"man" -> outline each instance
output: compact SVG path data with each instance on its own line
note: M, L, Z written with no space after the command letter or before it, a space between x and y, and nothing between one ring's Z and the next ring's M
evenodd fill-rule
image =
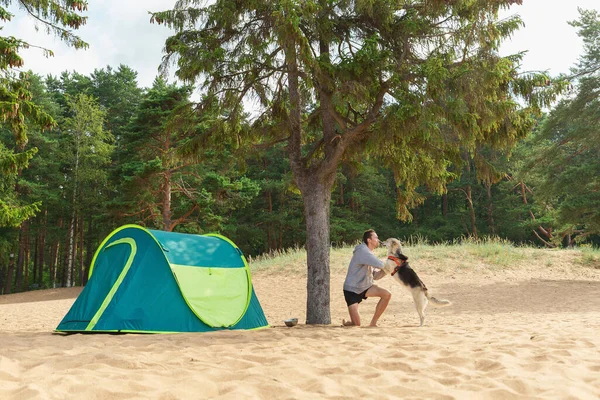
M363 243L355 247L344 284L344 296L347 304L350 317L350 321L342 321L344 326L360 326L361 324L358 308L359 303L364 299L371 297L378 297L380 298L370 324L373 327L377 326L377 321L385 310L391 298L391 293L385 289L373 284L373 279L377 280L385 276L385 272L381 268L385 264L374 255L373 250L378 247L380 242L376 233L372 228L363 233Z

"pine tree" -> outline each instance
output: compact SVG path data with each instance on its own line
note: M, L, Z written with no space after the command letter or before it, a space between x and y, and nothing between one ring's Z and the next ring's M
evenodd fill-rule
M521 174L535 183L534 191L547 207L555 210L558 228L566 244L571 245L575 239L583 242L589 235L600 234L600 156L600 95L600 12L580 10L580 18L570 24L579 29L578 35L583 38L585 52L572 72L576 80L573 96L562 100L550 113L543 123L534 143L536 154L525 167Z
M0 36L0 120L13 131L17 148L15 152L0 148L0 164L6 173L1 179L0 184L6 188L0 192L0 226L17 226L39 211L39 204L22 205L17 202L17 189L7 190L6 186L22 168L26 167L26 163L36 153L34 148L23 153L27 140L28 123L46 129L56 126L53 118L33 101L29 87L30 81L28 73L21 72L16 75L13 70L23 66L23 60L19 54L19 50L33 46L18 38ZM84 48L88 45L69 29L77 29L85 23L87 19L78 13L87 10L87 2L76 0L21 0L17 1L5 0L0 4L0 21L10 22L13 16L5 7L14 3L23 11L42 24L48 33L54 34L69 45L78 48ZM47 56L53 55L52 50L42 49Z
M177 33L166 41L164 67L176 65L176 76L189 82L197 82L204 88L207 100L231 111L225 121L230 127L230 140L237 141L244 132L238 130L244 100L253 98L260 104L253 138L260 134L262 141L285 142L295 182L303 197L307 236L308 274L307 323L330 323L329 288L330 202L339 164L349 155L372 153L384 160L393 171L398 187L398 217L410 219L409 208L424 201L417 189L424 184L437 191L443 191L451 163L459 161L462 149L472 150L481 142L501 143L523 135L533 124L531 114L542 104L547 104L553 94L535 89L548 80L545 76L518 76L516 69L520 56L499 57L499 44L522 24L517 17L497 22L498 10L521 1L414 1L398 2L363 0L268 1L264 0L217 1L206 6L200 1L177 1L174 10L152 14L152 20L175 28ZM521 111L516 95L526 97L531 107Z
M189 106L189 87L178 87L157 77L153 86L144 96L129 126L123 131L120 143L122 150L119 159L126 160L119 165L122 180L121 191L123 204L121 214L130 217L133 221L168 231L174 230L185 231L194 227L197 232L221 230L227 213L248 203L258 193L258 186L243 177L231 179L223 167L217 168L213 165L221 162L226 165L228 156L225 151L215 152L208 149L200 154L196 152L194 157L184 157L179 153L189 140L187 136L192 132L200 137L212 117L209 112L202 118L193 114L183 127L177 117L177 111Z

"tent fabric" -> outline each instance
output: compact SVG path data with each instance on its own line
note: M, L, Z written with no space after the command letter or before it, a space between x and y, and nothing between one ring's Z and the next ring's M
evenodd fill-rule
M153 333L176 332L202 332L223 329L253 329L269 326L252 285L250 272L245 258L239 248L227 238L217 235L194 235L151 230L135 225L126 225L114 231L101 243L92 261L88 283L56 330L62 332L144 332Z

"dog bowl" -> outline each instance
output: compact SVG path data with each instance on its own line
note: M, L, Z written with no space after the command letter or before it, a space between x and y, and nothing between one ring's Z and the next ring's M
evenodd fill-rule
M289 327L293 327L293 326L297 325L298 321L298 318L292 318L284 321L285 325Z

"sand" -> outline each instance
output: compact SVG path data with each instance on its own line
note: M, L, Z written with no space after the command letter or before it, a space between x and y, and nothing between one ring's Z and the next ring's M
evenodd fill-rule
M52 332L74 301L81 288L58 289L0 296L0 399L302 399L391 398L464 399L600 399L600 270L583 267L567 271L553 270L533 265L523 270L425 272L420 275L435 297L453 300L453 307L435 309L429 306L425 327L418 327L418 317L409 296L389 278L379 282L394 293L390 305L377 328L340 327L340 321L348 316L341 292L344 274L335 270L332 277L331 325L305 326L306 279L300 274L257 272L253 277L255 288L272 328L255 331L229 331L195 334L141 335L63 335ZM370 298L359 307L364 321L371 317L376 301ZM297 316L301 323L291 328L284 326L283 319Z

